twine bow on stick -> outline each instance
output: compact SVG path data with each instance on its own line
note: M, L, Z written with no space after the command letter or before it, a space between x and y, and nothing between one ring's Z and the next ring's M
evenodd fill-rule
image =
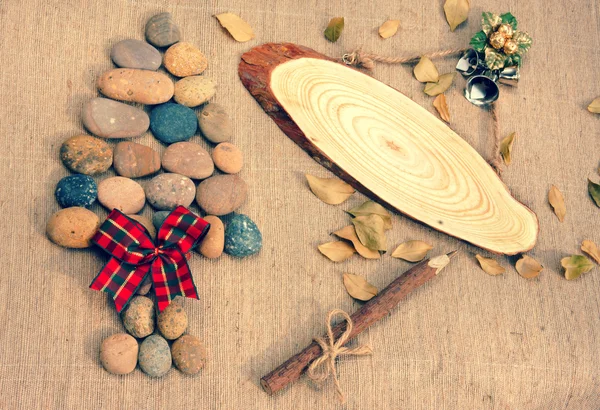
M307 374L310 379L317 382L323 382L332 374L337 394L341 402L345 403L345 397L340 386L335 365L335 359L339 356L347 355L362 356L372 354L372 350L369 346L363 345L352 348L345 347L344 345L349 339L353 329L353 323L351 317L344 311L340 309L335 309L330 311L327 317L327 342L321 338L313 339L318 343L322 350L322 355L313 361L307 370ZM333 334L331 322L336 315L341 315L347 323L345 330L336 341Z

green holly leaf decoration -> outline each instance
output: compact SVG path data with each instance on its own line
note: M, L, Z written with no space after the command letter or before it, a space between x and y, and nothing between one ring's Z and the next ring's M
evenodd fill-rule
M488 46L485 51L485 62L487 66L490 70L498 70L503 68L505 64L506 56L498 51Z
M509 12L503 14L500 16L502 24L510 24L515 32L517 29L517 21L515 17Z
M500 16L490 12L482 12L482 29L487 36L494 31L502 22Z
M519 66L520 67L522 63L522 59L520 55L519 54L515 54L513 55L507 56L507 59L505 61L505 67L515 66Z
M525 53L528 51L532 44L532 38L526 32L516 31L513 36L512 39L518 44L519 50L519 54Z
M480 31L475 34L472 38L469 44L473 47L472 48L479 52L481 52L485 49L487 42L487 36L485 32L484 31Z

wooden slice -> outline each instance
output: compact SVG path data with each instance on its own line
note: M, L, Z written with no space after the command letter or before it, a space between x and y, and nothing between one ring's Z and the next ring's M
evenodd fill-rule
M239 67L239 75L244 85L283 131L317 161L364 194L385 205L443 232L493 252L512 255L530 250L535 244L538 232L538 219L531 210L513 198L509 191L486 161L465 141L439 119L398 91L354 69L348 67L310 49L292 44L278 44L269 43L254 48L243 55Z

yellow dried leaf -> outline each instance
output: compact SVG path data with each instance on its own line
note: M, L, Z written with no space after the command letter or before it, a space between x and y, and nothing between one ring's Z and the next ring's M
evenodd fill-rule
M408 261L413 262L417 262L421 260L426 256L427 252L433 248L433 246L423 241L416 240L413 240L402 243L394 251L391 256L395 258L401 258Z
M593 113L600 113L600 97L594 99L587 108L588 110L589 111Z
M347 200L355 191L350 185L337 178L321 178L306 174L307 181L312 192L322 201L328 204L335 205L339 204Z
M552 185L549 191L548 196L548 200L560 222L563 222L566 214L566 206L564 201L564 197L560 190L556 186Z
M396 34L400 24L400 20L388 20L380 26L379 30L379 34L382 38L386 39Z
M515 267L518 273L523 277L527 279L531 279L537 277L543 269L542 265L534 259L524 254L516 263Z
M342 241L337 241L333 242L330 242L319 245L318 248L321 253L331 260L335 262L340 262L345 260L352 256L355 252L354 248L346 242Z
M517 133L513 132L502 140L500 144L500 153L506 165L510 165L511 161L511 153L515 138L516 138L516 134Z
M568 280L572 280L578 278L581 274L589 272L594 266L592 262L586 257L582 255L573 255L561 259L561 264L565 270L565 278Z
M584 240L581 246L581 250L586 253L593 258L596 262L596 263L600 264L600 251L595 243L589 240Z
M379 215L384 221L384 229L388 230L392 228L391 217L390 213L381 205L373 201L370 200L365 202L359 206L352 209L347 212L355 217L362 216L367 216L373 214Z
M252 27L238 16L234 14L230 13L223 13L215 16L218 20L222 27L226 29L235 40L239 42L246 42L253 39L255 36Z
M481 255L477 254L475 256L479 263L482 269L483 270L490 275L499 275L505 272L505 268L498 264L498 262L491 258L482 257Z
M428 82L425 86L424 91L427 95L431 96L435 96L444 92L450 87L456 74L457 73L449 73L439 76L438 82Z
M369 249L377 251L387 251L387 243L384 226L384 222L380 215L373 214L363 216L359 216L352 219L352 222L355 228L357 236L362 244Z
M454 31L456 27L462 23L467 19L470 8L470 0L446 0L444 6L444 10L447 21L450 26L451 31Z
M336 42L339 38L344 28L344 17L337 17L331 19L327 27L324 32L325 38L331 42Z
M415 77L419 82L426 83L437 83L440 77L437 69L431 60L427 57L423 56L413 70Z
M588 190L591 197L597 206L600 207L600 185L595 183L590 180L588 180Z
M344 273L343 278L344 285L346 289L350 296L356 299L363 301L367 301L371 299L379 293L377 288L366 281L363 277L356 275Z
M362 244L359 239L356 233L355 228L352 224L332 233L340 238L345 239L351 241L356 251L363 257L369 259L376 259L380 258L380 254L378 251L369 249Z
M435 107L439 114L441 119L449 124L450 120L450 115L446 99L444 94L440 94L434 99L433 104L434 108Z

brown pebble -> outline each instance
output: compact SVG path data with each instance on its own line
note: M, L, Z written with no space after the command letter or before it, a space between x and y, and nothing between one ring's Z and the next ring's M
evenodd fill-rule
M209 178L201 182L197 189L196 196L196 200L199 206L208 214L220 216L228 214L238 209L245 202L247 195L247 186L244 180L236 175L218 175Z
M100 349L100 360L104 368L111 374L122 375L133 372L137 364L139 346L135 338L125 333L118 333L110 336L103 340Z
M141 295L147 295L150 291L152 287L153 283L152 282L151 274L147 274L137 291L136 294Z
M203 218L210 224L210 229L202 241L197 245L197 251L201 253L204 256L211 259L218 258L222 254L224 246L224 226L222 221L216 216L208 215Z
M150 147L137 143L124 141L117 144L114 150L114 166L116 173L124 177L135 178L150 175L159 171L161 166L160 156L159 153Z
M173 361L175 365L182 373L190 375L197 374L200 370L204 368L206 361L207 353L205 348L201 341L196 337L191 335L184 335L174 342L171 348Z
M117 100L133 102L150 105L159 104L169 101L172 97L174 92L174 84L168 76L162 73L146 70L117 68L104 73L97 79L97 87L100 92L106 96Z
M208 103L203 107L202 111L197 114L199 126L202 133L206 139L214 143L218 143L230 140L233 133L232 127L230 119L225 110L222 106L216 103Z
M178 206L188 207L194 200L195 186L192 180L185 176L172 173L164 173L156 176L149 181L146 185L145 190L148 201L153 207L159 210L170 210L174 209Z
M177 103L189 107L196 107L206 102L216 94L216 83L211 79L204 76L190 76L177 81L175 85L174 98Z
M86 248L92 245L91 240L98 228L100 224L98 216L90 210L80 207L69 207L61 210L52 215L47 224L46 231L48 236L51 241L60 246L68 248Z
M179 142L170 145L165 151L162 158L162 165L165 170L195 179L203 179L209 177L214 171L214 165L210 155L206 150L196 143L188 142Z
M152 222L150 219L145 217L141 215L133 214L131 214L126 216L140 223L148 232L151 238L155 240L157 232Z
M97 97L90 100L85 104L82 113L82 120L85 127L94 135L105 138L129 138L136 137L146 132L149 127L149 116L142 110L133 106L106 98Z
M243 165L243 154L236 146L228 142L224 142L217 145L213 151L212 156L215 166L225 173L234 174L239 172Z
M124 326L131 335L138 338L143 338L153 333L155 327L154 323L155 319L155 311L153 301L147 297L143 296L134 296L121 315Z
M173 301L158 315L157 322L158 329L165 339L173 340L178 338L186 331L188 324L188 320L186 312L178 301Z
M180 42L171 46L165 53L163 63L166 69L175 76L180 77L186 77L201 74L207 67L207 60L203 53L196 47L193 44L185 42Z
M98 201L109 210L117 209L126 214L133 214L138 212L145 206L145 195L144 190L141 185L131 179L118 176L102 180L98 185Z
M60 157L66 167L75 172L88 175L96 175L105 172L112 165L113 159L113 152L111 148L105 141L86 135L78 135L70 138L63 143L60 150Z

